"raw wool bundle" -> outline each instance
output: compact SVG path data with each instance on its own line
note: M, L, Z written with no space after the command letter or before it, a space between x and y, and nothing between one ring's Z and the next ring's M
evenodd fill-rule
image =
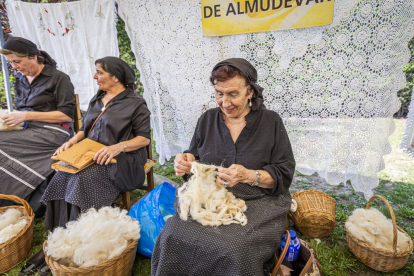
M27 223L27 219L20 210L13 208L9 208L4 212L0 214L0 244L1 244L11 239L16 236L19 232L23 230Z
M213 226L226 225L234 223L244 225L248 222L244 212L247 208L244 200L238 199L222 185L218 183L216 170L218 167L211 165L204 165L193 161L191 171L194 175L178 189L178 195L181 219L188 220L188 213L195 220L205 226Z
M393 249L393 228L392 221L384 216L381 212L374 208L367 209L363 209L356 209L348 219L345 225L349 232L358 239L374 246L375 248L392 251ZM398 231L397 242L397 251L401 251L407 249L409 245L409 238L402 232Z
M105 207L98 210L92 208L80 216L78 220L67 223L66 228L59 227L49 234L46 249L46 254L50 256L60 264L65 266L86 267L95 266L122 254L132 240L137 240L140 236L140 226L138 221L127 215L127 211L119 208Z
M5 124L3 119L2 121L1 117L2 117L8 113L8 111L6 110L0 110L0 131L5 131L18 130L22 130L23 128L24 123L21 123L15 126L11 127Z

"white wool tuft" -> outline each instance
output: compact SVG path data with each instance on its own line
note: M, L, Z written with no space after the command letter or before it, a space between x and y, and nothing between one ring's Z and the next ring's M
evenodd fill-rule
M295 199L292 199L292 201L290 209L291 212L296 212L298 207L298 205Z
M24 122L23 124L23 122L15 126L11 127L5 124L3 119L2 121L1 117L9 113L8 112L7 110L0 110L0 126L0 131L4 131L19 130L23 129Z
M6 227L0 231L0 244L1 244L13 238L14 237L23 230L27 223L27 220L25 219L21 219L20 221L14 224L12 224Z
M243 225L247 225L247 219L244 213L247 209L244 200L238 199L222 185L217 182L217 177L216 169L219 167L212 165L205 165L193 161L191 171L194 175L178 189L178 195L181 219L188 220L188 213L195 220L205 226L213 226L226 225L234 223Z
M0 214L0 244L1 244L11 239L17 235L25 227L27 223L27 219L20 210L19 210L15 208L9 208L4 212Z
M353 214L348 219L345 225L348 231L359 240L364 241L374 246L375 248L392 251L393 249L393 229L392 220L385 217L381 212L374 208L367 209L360 209L362 208L354 210ZM409 244L409 238L405 234L398 230L397 241L397 251L402 251L408 248Z
M46 250L46 254L50 256L61 264L67 266L88 267L98 265L106 261L121 255L132 240L136 240L140 238L140 227L138 221L128 216L127 211L119 208L105 207L98 210L91 208L80 216L78 220L67 223L66 228L59 227L49 234Z

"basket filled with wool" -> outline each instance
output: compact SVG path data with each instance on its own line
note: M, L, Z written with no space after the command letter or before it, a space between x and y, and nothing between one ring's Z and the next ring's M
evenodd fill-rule
M140 229L139 222L127 215L127 211L119 208L108 207L104 207L98 210L92 208L85 212L75 221L68 222L65 228L59 227L49 234L43 246L46 257L46 262L54 275L74 275L103 276L107 275L128 276L131 272L136 253L136 248L138 240L140 236Z
M401 228L397 226L395 216L392 208L388 202L384 197L375 194L368 202L365 209L356 209L346 222L346 237L349 249L355 256L361 262L375 270L385 272L392 272L401 268L407 263L410 256L413 251L413 244L409 235ZM381 212L374 208L369 208L372 202L375 198L379 198L385 202L389 209L391 220L385 217Z
M15 205L0 208L0 273L6 272L24 260L31 248L33 237L34 214L28 203L24 200L16 196L0 194L0 199L10 200L23 205L21 206Z
M305 190L292 194L292 199L294 199L297 205L296 210L290 210L289 215L292 220L301 233L309 237L315 238L324 237L330 234L333 230L335 226L335 199L322 191L314 190Z

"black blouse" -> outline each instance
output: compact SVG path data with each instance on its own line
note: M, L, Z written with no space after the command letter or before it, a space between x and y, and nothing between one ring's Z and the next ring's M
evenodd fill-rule
M188 152L193 154L200 162L219 166L228 167L234 164L238 164L242 165L248 169L261 170L265 170L271 175L275 182L273 189L263 189L264 193L277 195L287 193L293 178L295 167L295 162L290 142L285 128L282 119L276 112L265 109L250 112L246 117L246 125L240 134L235 144L229 130L225 124L222 116L220 108L214 108L205 112L200 118L197 124Z
M74 93L74 88L68 75L48 65L45 65L40 74L36 76L30 85L27 81L26 77L21 74L17 75L15 83L15 104L16 110L23 111L35 111L39 112L60 111L66 115L73 119L76 103Z
M109 146L117 143L135 138L137 136L141 136L150 139L150 112L147 107L144 99L136 94L134 92L130 87L117 95L107 103L107 109L98 120L89 135L89 138L96 141ZM104 96L106 92L100 90L91 100L85 117L83 126L81 130L85 131L85 138L87 138L93 124L95 120L102 111L103 105L101 100Z

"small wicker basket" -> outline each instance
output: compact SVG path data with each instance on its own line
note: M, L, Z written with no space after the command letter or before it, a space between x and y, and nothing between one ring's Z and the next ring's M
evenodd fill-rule
M53 275L62 276L115 276L127 276L131 275L132 268L136 254L136 249L138 240L134 240L129 244L125 250L120 256L116 257L94 267L68 267L60 264L54 260L53 260L51 256L46 256L46 262L50 268ZM44 252L47 245L47 241L46 240L43 245Z
M298 205L296 212L289 212L290 217L301 233L309 237L323 237L329 235L333 230L335 226L335 200L330 196L322 191L312 190L307 190L292 194L292 198L295 199Z
M16 196L12 195L8 195L0 194L0 199L10 200L23 205L23 206L14 205L0 208L0 213L6 212L5 211L10 208L20 209L28 219L27 224L19 234L4 243L0 244L0 273L6 272L14 267L18 264L25 259L31 248L33 237L34 214L31 208L28 203L24 200Z
M393 272L403 267L407 263L410 256L413 251L413 244L411 238L404 230L397 226L393 209L385 198L379 195L374 195L368 202L365 209L368 209L375 198L379 198L385 202L389 209L391 215L393 226L393 250L391 251L376 248L369 244L363 241L360 241L347 230L346 235L347 243L350 250L358 260L375 270L385 272ZM397 252L397 235L398 237L397 229L403 233L408 237L410 242L408 247L406 250Z

